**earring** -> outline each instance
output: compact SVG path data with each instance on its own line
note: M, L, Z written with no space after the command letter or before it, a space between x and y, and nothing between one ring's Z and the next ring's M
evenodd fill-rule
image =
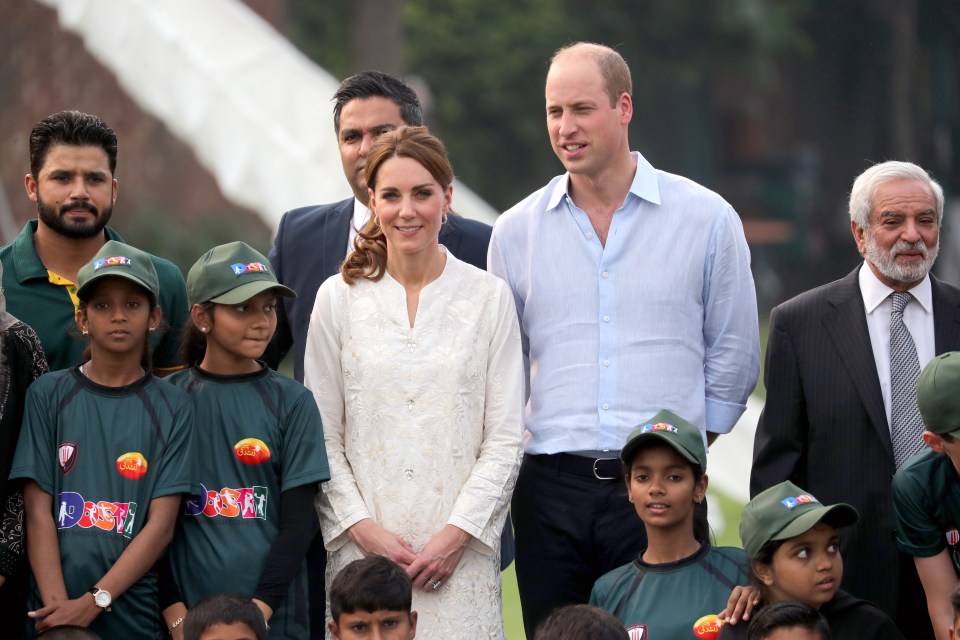
M200 331L203 333L207 333L208 329L208 328L204 326L205 327L200 327Z
M449 216L449 210L444 210L443 214L442 215L442 224L446 224L448 222Z
M85 329L82 330L82 335L88 335L88 331Z
M703 498L702 496L699 496L695 497L695 503L697 504L701 504L703 500Z
M149 330L151 332L155 331L156 327L150 327Z

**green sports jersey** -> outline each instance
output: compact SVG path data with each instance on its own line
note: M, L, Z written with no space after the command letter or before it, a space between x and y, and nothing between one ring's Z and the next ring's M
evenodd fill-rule
M915 557L931 557L948 548L956 572L960 575L960 477L947 454L928 450L909 459L896 474L893 481L894 503L897 520L897 542L903 552Z
M694 554L675 563L649 564L642 561L642 551L637 560L605 574L595 583L589 603L610 612L624 624L631 640L677 640L694 637L693 625L701 616L719 613L726 605L734 586L748 584L748 559L743 549L727 547L715 547L705 544Z
M170 495L188 493L192 485L192 418L189 400L182 391L150 375L124 387L106 387L93 383L74 368L43 375L28 389L23 423L10 478L30 478L53 497L52 516L57 527L62 571L68 595L72 600L89 591L107 572L148 521L150 500ZM158 612L155 576L150 571L114 601L111 612L101 612L90 628L104 638L161 638L166 633ZM40 607L40 596L34 583L30 607Z
M186 501L169 555L174 577L188 607L206 595L226 591L252 596L279 530L281 491L330 479L319 410L311 393L300 384L267 368L250 375L219 376L194 367L170 376L169 381L185 390L191 399L196 420L195 446L201 471L199 494ZM302 568L270 620L270 638L308 638L305 572Z
M84 343L69 330L75 326L76 296L76 284L49 272L41 261L35 249L33 236L37 228L37 220L30 220L13 242L0 248L0 260L3 266L2 284L9 312L34 329L41 341L51 370L65 369L81 363ZM167 260L152 255L160 286L160 304L164 322L151 336L150 343L153 353L153 365L156 370L171 371L181 368L178 334L189 313L184 279L178 267ZM121 236L108 226L105 230L106 239L122 241Z

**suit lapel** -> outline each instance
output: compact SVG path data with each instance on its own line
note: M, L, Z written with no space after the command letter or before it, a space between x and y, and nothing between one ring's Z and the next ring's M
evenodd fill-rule
M884 404L866 321L862 296L859 289L858 268L838 283L828 300L832 308L825 313L822 321L826 332L849 373L855 388L880 439L892 460L893 454Z
M323 275L321 282L327 277L336 273L346 256L347 244L349 237L349 232L352 221L354 199L351 198L336 205L330 213L324 226L322 246L317 249L322 251Z
M439 236L439 243L446 247L454 256L459 255L459 247L462 236L462 231L457 225L453 216L450 216L446 224L442 224Z
M939 354L949 351L960 349L960 298L953 289L945 287L935 278L931 274L932 295L934 322L935 352Z

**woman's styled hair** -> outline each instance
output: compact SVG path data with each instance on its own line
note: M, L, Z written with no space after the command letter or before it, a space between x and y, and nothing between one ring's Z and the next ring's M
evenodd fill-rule
M386 161L394 157L411 158L424 167L445 191L452 183L455 176L442 142L422 126L402 126L378 137L371 147L365 164L366 180L369 189L376 191L379 172ZM387 252L386 239L375 212L373 218L364 228L359 230L354 243L354 249L340 268L341 277L349 284L353 284L361 278L376 281L382 278L386 270Z

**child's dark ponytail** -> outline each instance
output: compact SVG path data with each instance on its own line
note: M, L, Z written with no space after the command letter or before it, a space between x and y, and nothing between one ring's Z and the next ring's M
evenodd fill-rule
M200 331L199 327L193 322L192 317L187 317L181 335L180 358L188 367L197 364L202 361L205 355L207 343L207 337L205 333ZM206 313L210 320L211 329L214 321L213 314L214 303L208 301L199 305Z

